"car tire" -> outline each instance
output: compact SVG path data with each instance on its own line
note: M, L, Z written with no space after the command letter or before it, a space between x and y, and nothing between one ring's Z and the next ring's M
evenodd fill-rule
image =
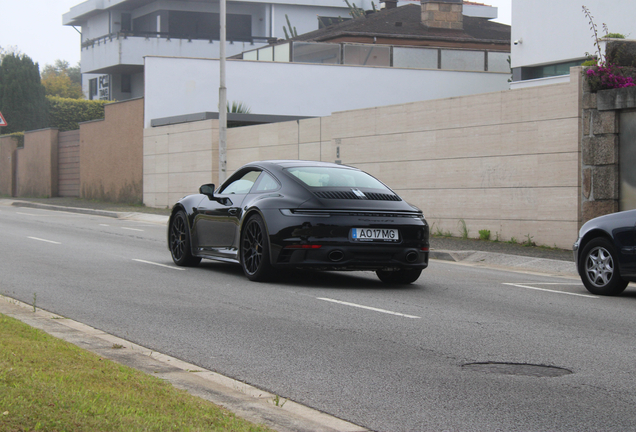
M252 281L264 282L272 278L272 268L270 263L269 242L269 237L263 220L260 215L254 215L246 221L241 231L241 265L246 276Z
M377 270L376 274L381 281L388 284L410 284L416 281L422 273L422 269L400 269L402 270L393 271Z
M178 266L195 266L199 264L202 258L193 256L191 252L191 247L190 234L186 215L184 211L179 210L172 219L169 230L169 246L173 260Z
M623 280L620 275L620 271L618 265L618 256L612 243L606 238L600 237L592 240L585 246L581 255L580 267L580 274L583 282L587 290L592 293L598 295L614 296L623 292L628 285L628 281Z

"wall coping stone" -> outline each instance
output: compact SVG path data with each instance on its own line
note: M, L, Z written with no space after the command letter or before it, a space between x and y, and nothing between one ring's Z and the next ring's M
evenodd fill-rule
M636 87L628 87L626 88L604 90L597 92L597 98L598 110L602 111L622 109L636 108Z

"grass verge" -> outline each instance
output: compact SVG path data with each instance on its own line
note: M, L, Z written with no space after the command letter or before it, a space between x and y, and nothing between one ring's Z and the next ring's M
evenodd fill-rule
M159 379L100 357L31 327L13 318L0 314L0 430L9 432L18 431L235 431L265 432L270 429L252 424L209 402L190 395Z

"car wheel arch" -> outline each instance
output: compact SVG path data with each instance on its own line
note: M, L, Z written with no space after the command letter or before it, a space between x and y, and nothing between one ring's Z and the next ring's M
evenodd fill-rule
M604 238L610 242L614 243L613 239L611 235L605 231L597 228L589 231L582 237L579 243L579 251L582 252L585 248L589 242L597 238ZM579 255L579 260L581 260L583 256Z
M253 216L257 215L261 217L267 233L269 236L269 230L266 218L261 211L257 208L251 208L246 210L241 220L239 230L238 238L241 239L241 234L245 225ZM239 242L238 253L239 261L242 260L242 250L241 252L242 245L240 241ZM271 242L268 242L268 244L270 255L271 260L271 248L272 250Z
M174 218L179 211L183 211L187 214L185 215L188 216L186 209L181 204L177 204L172 208L171 213L167 224L171 224ZM188 217L188 223L190 222Z

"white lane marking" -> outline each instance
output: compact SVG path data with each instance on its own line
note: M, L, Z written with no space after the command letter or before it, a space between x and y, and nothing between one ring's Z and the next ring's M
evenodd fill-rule
M149 264L153 265L167 268L175 270L186 270L183 268L172 266L162 264L149 261L137 259L133 259L133 261L139 262L142 263Z
M126 227L122 227L121 229L134 231L138 231L142 232L145 230L139 229Z
M319 300L325 301L358 308L369 310L382 313L413 319L422 319L418 316L409 315L382 309L346 302L328 298L316 298Z
M111 225L105 224L99 224L99 226L108 227Z
M525 282L521 284L543 285L568 285L579 286L582 284L580 283L561 283L563 282L557 283L543 283L531 282L525 283Z
M15 213L19 215L32 216L37 216L39 215L33 214L18 212L17 212Z
M513 286L523 288L542 291L547 292L562 294L592 298L597 299L601 297L590 295L582 294L565 292L563 291L552 290L543 288L534 287L521 284L509 283L502 283L505 285ZM568 284L571 285L580 285L578 284ZM565 285L567 284L562 284Z
M53 244L61 245L61 243L59 242L43 239L35 237L26 237L30 239Z

